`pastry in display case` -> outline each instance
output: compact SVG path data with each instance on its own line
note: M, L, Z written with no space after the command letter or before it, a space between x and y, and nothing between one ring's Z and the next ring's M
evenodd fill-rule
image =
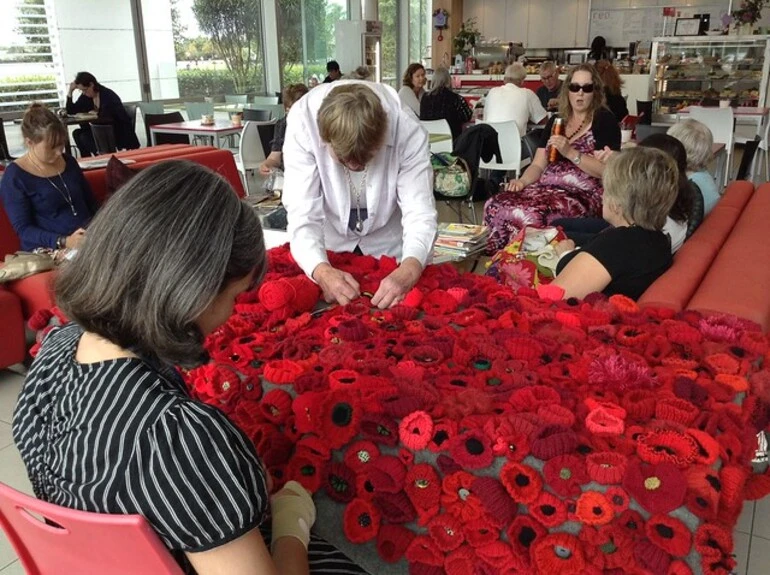
M711 37L696 36L692 37L658 38L653 41L651 75L653 102L653 113L662 116L673 114L690 105L724 105L753 107L766 106L769 56L768 36L725 36ZM668 118L658 117L662 121Z

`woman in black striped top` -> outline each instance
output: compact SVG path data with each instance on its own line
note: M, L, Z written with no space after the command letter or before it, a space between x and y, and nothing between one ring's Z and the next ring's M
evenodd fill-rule
M58 304L73 323L49 333L28 374L14 414L13 434L37 497L61 506L95 512L143 515L186 570L206 574L308 573L309 531L316 516L311 497L295 483L268 500L267 477L250 441L218 409L192 400L173 365L192 366L206 360L202 339L230 316L236 295L261 281L266 264L262 233L254 211L238 199L226 181L207 169L189 162L173 161L159 164L142 172L112 198L94 220L79 255L61 271L56 288ZM323 542L310 546L311 570L314 546L320 550L316 555L324 573L363 573L341 554ZM270 506L272 510L272 558L258 529Z

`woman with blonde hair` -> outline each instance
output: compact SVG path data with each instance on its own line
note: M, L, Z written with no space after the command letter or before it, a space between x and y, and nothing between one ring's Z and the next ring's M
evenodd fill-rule
M602 292L607 295L620 294L636 299L661 275L670 267L672 259L669 239L662 230L677 198L679 187L679 170L673 158L664 152L655 148L637 147L610 156L604 172L603 218L613 227L602 232L580 249L576 249L573 240L565 240L557 245L557 252L562 254L553 285L564 288L564 298L574 297L583 298L592 292Z
M383 280L371 300L372 305L386 308L401 302L420 277L430 255L437 226L427 134L410 113L403 110L397 94L390 86L363 81L344 80L315 88L294 105L289 119L284 147L285 175L283 201L287 214L292 255L306 274L319 284L326 300L344 305L360 296L361 288L351 274L330 266L326 251L357 252L376 256L389 255L401 261L399 267Z
M420 102L425 92L425 86L427 82L425 67L419 63L411 63L407 68L402 79L402 86L398 93L399 98L404 108L412 111L418 118L420 114Z
M605 165L592 154L606 147L618 151L620 147L620 132L618 124L610 111L606 109L602 82L594 66L585 63L570 70L562 86L559 105L559 116L563 122L561 135L553 134L554 116L546 125L533 161L519 179L509 182L505 191L490 198L485 205L484 222L491 230L488 242L488 252L493 253L505 247L513 236L526 226L542 227L549 225L552 220L567 217L599 216L602 208L602 176ZM555 148L556 160L549 163L549 155Z

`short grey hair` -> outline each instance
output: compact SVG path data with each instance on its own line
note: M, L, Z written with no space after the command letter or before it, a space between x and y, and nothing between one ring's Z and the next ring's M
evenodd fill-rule
M508 83L512 83L518 86L520 86L526 77L527 73L525 68L522 64L517 62L510 65L505 69L504 78L504 82Z
M712 157L713 137L711 130L704 124L694 119L686 119L675 124L668 129L667 134L671 135L682 143L687 153L687 170L694 172L705 170Z
M541 63L539 70L540 74L550 71L554 71L556 70L556 66L554 62L549 60Z
M62 267L55 286L58 305L66 315L85 329L125 349L133 350L141 356L189 367L205 362L208 357L203 347L204 335L197 322L204 312L229 283L246 277L253 272L253 285L259 282L266 267L266 256L262 231L255 211L239 199L228 182L215 172L193 162L176 160L158 163L142 171L110 198L97 214L88 229L87 237L76 258Z
M447 69L443 67L437 67L433 73L432 86L433 91L437 90L441 88L446 88L451 89L451 78L449 73Z
M363 80L370 80L372 76L372 73L368 66L363 65L358 67L352 72L346 76L346 79Z

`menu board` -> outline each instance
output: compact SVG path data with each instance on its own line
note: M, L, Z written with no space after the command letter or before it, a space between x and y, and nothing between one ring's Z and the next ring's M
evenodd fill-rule
M589 40L599 35L605 38L608 46L617 47L624 47L633 42L647 40L663 35L664 27L663 6L643 8L599 9L591 11L589 35ZM709 13L711 17L711 28L718 27L718 23L721 16L726 10L726 5L703 4L689 7L677 7L680 17L691 17L695 14ZM673 35L673 28L675 24L676 18L669 17L667 25L666 35Z

